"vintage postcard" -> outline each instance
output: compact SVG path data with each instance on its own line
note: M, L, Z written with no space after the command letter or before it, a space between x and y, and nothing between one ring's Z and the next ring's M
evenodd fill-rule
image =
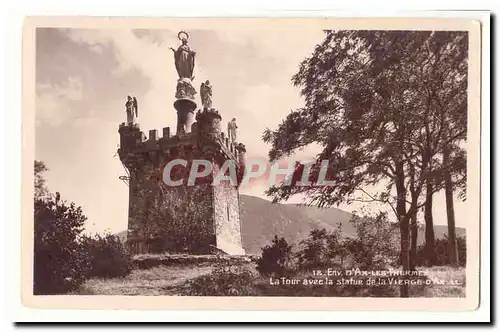
M480 242L480 116L481 23L470 19L400 18L136 18L32 17L25 20L23 47L23 139L22 302L32 308L137 309L313 310L476 310L479 304Z

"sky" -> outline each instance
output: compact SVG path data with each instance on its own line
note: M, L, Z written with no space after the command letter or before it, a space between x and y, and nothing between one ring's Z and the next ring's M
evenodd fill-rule
M62 197L81 206L88 219L85 227L87 232L122 231L127 228L128 186L118 178L126 173L116 153L119 146L118 125L126 120L125 105L127 95L137 96L140 128L146 134L152 129L157 129L160 136L162 128L169 126L175 133L176 113L173 106L177 77L171 47L178 47L177 31L161 30L38 28L36 34L36 98L35 159L44 161L50 170L45 174L49 190L60 192ZM303 105L299 90L291 84L291 76L297 72L299 65L323 39L323 31L315 29L291 30L240 30L189 30L189 45L196 53L195 77L194 84L198 91L202 81L210 80L213 91L213 105L222 115L224 124L235 116L238 126L238 140L246 145L248 158L266 159L270 147L261 140L265 128L275 128L290 111ZM445 195L441 192L435 195L434 210L435 224L446 224ZM268 199L263 192L269 187L264 181L241 189L240 193ZM465 204L455 200L457 226L465 226L466 222L461 216L466 208ZM318 149L313 146L295 154L294 159L307 159L314 156ZM347 211L359 210L360 205L340 206ZM299 203L301 198L295 198L288 203Z

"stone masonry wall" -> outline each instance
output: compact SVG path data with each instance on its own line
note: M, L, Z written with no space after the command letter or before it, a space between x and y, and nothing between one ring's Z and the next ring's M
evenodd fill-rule
M224 181L219 185L213 187L214 203L214 213L216 229L216 235L217 247L229 254L234 255L244 254L241 238L241 232L239 212L239 200L238 189L228 181Z
M150 139L131 146L123 144L119 152L123 163L129 170L130 175L129 184L129 210L127 243L134 253L160 252L205 254L211 252L212 246L216 246L215 229L213 218L213 195L210 183L201 183L194 186L166 186L162 181L162 170L165 163L173 159L184 159L188 161L204 157L205 152L197 148L191 137L187 136L181 141L177 139L166 141L153 139L150 132ZM189 168L182 167L174 171L173 179L187 179ZM123 130L122 136L128 135L129 131ZM127 142L127 137L123 137L122 141Z
M163 129L164 137L159 138L155 129L150 131L148 140L138 127L121 125L119 131L121 136L119 153L121 161L129 171L129 211L127 243L134 253L157 253L162 252L177 253L206 254L213 253L216 247L231 255L244 254L241 237L238 188L227 183L216 186L211 185L214 174L227 158L236 160L235 152L218 132L220 117L215 113L208 112L200 117L201 121L209 119L214 127L208 126L205 122L201 123L201 133L197 129L194 133L170 137L168 128ZM183 159L189 162L195 159L213 160L214 172L194 186L169 187L162 183L161 172L166 162L173 159ZM173 180L184 179L186 184L190 166L175 172Z
M201 254L210 253L211 247L216 245L212 203L213 199L211 186L206 184L190 187L185 186L173 187L164 186L156 177L156 169L149 164L145 164L143 168L138 170L136 177L131 183L131 194L129 204L129 229L134 231L129 232L131 243L137 243L134 252L140 253L153 252L162 252L181 253L185 252Z

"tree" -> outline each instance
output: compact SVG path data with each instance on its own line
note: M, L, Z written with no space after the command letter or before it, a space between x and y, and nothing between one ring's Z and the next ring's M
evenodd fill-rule
M455 266L459 265L459 251L456 234L454 203L454 192L458 188L461 192L462 197L465 197L466 175L466 159L462 150L456 146L451 145L443 150L443 160L444 170L443 179L445 194L447 215L448 241L448 263Z
M397 226L388 221L387 213L381 212L374 215L365 212L361 214L354 213L350 221L356 229L356 238L348 240L346 244L349 251L354 257L355 262L362 264L363 268L378 269L382 269L394 264L398 260L397 239Z
M42 174L47 171L48 171L48 169L43 161L39 161L35 160L34 163L34 171L35 175L34 182L34 196L35 200L43 199L47 197L49 193L49 192L46 185L46 181Z
M427 260L429 266L435 265L436 261L435 243L435 239L433 219L432 208L433 210L433 195L434 193L432 180L427 178L426 183L426 192L424 209L425 231L425 249L423 253Z
M466 106L462 97L466 95L466 34L460 32L356 31L326 31L325 40L316 47L312 55L301 63L299 70L292 79L294 84L301 87L301 93L305 99L305 106L290 113L275 131L266 130L262 139L272 145L269 155L271 162L287 156L312 143L318 143L322 148L311 170L310 179L313 184L325 175L330 182L328 186L307 185L301 186L281 184L271 187L267 192L274 202L285 200L297 193L307 194L310 205L327 206L359 200L358 193L369 198L362 201L381 202L390 205L398 221L401 239L400 244L403 271L410 271L410 230L416 227L416 214L425 203L420 200L427 180L442 174L445 167L440 161L443 149L464 135L463 122L458 121L450 127L450 119L460 118ZM374 185L386 185L378 193L372 194L364 189ZM401 296L408 297L408 286L402 285ZM416 244L416 231L412 237ZM321 160L328 160L327 166Z
M261 257L257 261L257 271L261 274L267 276L271 275L274 276L283 276L290 267L291 258L292 250L292 246L288 244L284 238L279 238L276 234L272 241L271 245L266 246L262 248L262 253Z
M439 152L441 156L441 179L435 185L440 186L444 185L447 209L449 247L449 255L450 263L455 264L459 261L456 243L453 197L453 192L459 190L463 199L465 197L466 187L466 158L465 151L460 147L460 143L466 139L467 125L467 34L451 34L450 36L440 31L428 44L429 55L431 55L427 72L424 78L428 93L431 97L435 114L439 119L447 124L440 129L438 139L445 141Z
M79 243L78 238L83 230L83 225L86 219L81 209L74 204L62 201L58 192L54 197L50 196L44 200L39 199L35 200L34 209L34 294L61 294L73 289L83 282L90 264L88 254Z
M308 269L313 269L331 267L333 259L338 255L342 254L340 249L341 237L341 233L337 230L333 232L328 232L324 229L313 229L310 233L308 237L300 242L301 249L297 252L298 263L301 268Z
M75 289L88 277L109 277L124 276L130 272L130 257L119 238L110 234L89 236L82 234L86 218L81 208L62 199L60 193L50 194L43 175L48 169L42 161L35 161L34 166L35 175L34 224L34 294L40 295L53 294L62 294Z
M34 281L33 288L34 294L60 294L76 288L84 279L90 265L88 254L81 245L79 239L86 218L80 207L62 200L60 194L51 195L47 187L43 173L48 170L44 162L35 160L34 165L34 258Z

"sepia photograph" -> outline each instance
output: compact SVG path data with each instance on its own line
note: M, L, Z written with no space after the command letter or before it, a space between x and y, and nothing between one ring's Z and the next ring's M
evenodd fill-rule
M25 23L23 82L24 86L23 133L30 132L23 155L23 167L33 174L23 186L23 274L27 279L23 300L42 306L53 300L78 306L80 299L95 308L142 308L139 302L154 298L169 301L168 308L190 308L203 299L204 308L246 308L237 298L253 298L252 308L264 310L309 301L326 310L340 307L343 300L393 299L429 302L357 302L360 308L375 310L390 306L397 308L477 308L479 295L479 156L480 114L479 91L480 25L471 20L364 20L270 19L94 19L55 20L33 20Z

